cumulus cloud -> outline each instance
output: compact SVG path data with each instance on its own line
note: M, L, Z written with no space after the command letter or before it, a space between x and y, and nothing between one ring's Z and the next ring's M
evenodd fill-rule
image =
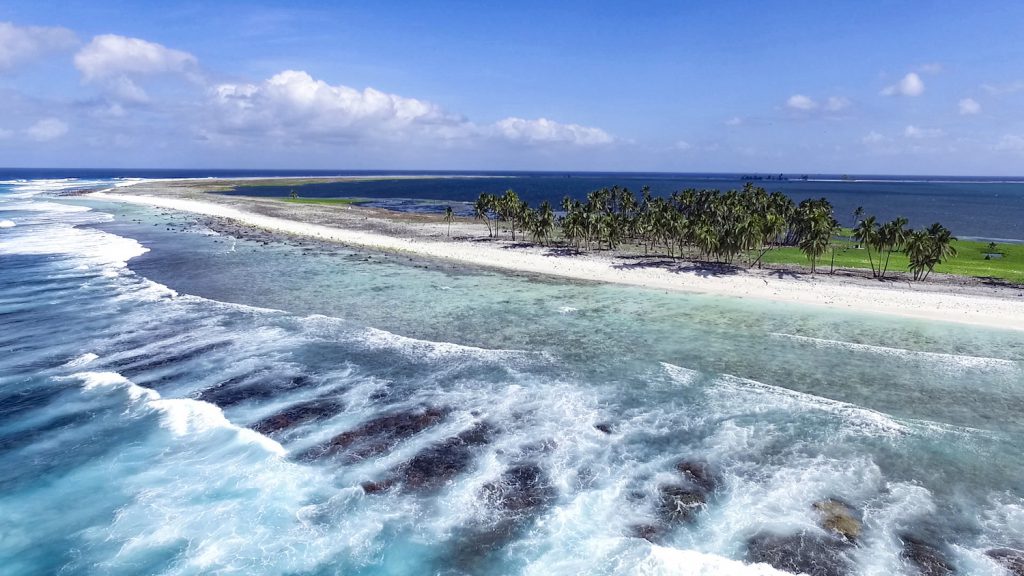
M971 98L965 98L960 100L958 104L959 112L962 115L975 115L981 112L981 106L977 101Z
M94 37L91 42L78 51L74 58L74 64L81 74L84 82L99 84L113 97L126 102L144 102L148 100L146 92L136 81L136 77L163 74L179 74L192 77L197 69L197 60L192 54L141 39L109 34Z
M38 121L25 130L25 134L31 139L40 142L45 142L57 139L65 135L69 130L69 125L57 118L46 118Z
M818 104L811 98L802 94L794 94L787 101L787 106L792 109L804 111L808 111L817 108Z
M495 127L500 135L509 141L531 143L562 143L582 145L597 145L611 143L613 139L609 134L599 128L589 127L573 124L563 124L543 118L533 120L511 117L496 122Z
M903 77L898 83L887 87L882 90L881 94L888 96L902 96L915 97L920 95L925 91L925 86L919 75L914 72L910 72Z
M922 128L912 125L908 125L904 130L904 136L907 138L919 139L932 138L936 138L943 135L943 131L940 129Z
M19 27L10 22L0 22L0 71L11 69L18 65L52 53L72 49L78 42L77 36L70 30L60 27Z
M215 86L211 92L217 131L234 136L270 135L286 139L311 139L345 141L383 140L430 141L476 141L492 139L523 144L566 144L586 146L610 143L614 139L601 129L573 124L565 124L546 119L506 118L490 125L479 126L432 103L368 88L361 90L316 79L303 71L287 70L259 83L226 83Z

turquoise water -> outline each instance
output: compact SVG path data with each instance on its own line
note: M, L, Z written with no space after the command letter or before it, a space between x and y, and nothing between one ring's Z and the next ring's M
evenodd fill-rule
M1024 546L1024 333L746 301L483 273L440 263L297 242L264 242L219 236L192 217L77 199L47 199L46 192L85 184L39 181L0 185L0 241L0 565L6 573L119 574L769 574L770 567L752 564L763 538L800 536L806 548L833 558L832 574L917 574L901 542L913 538L931 546L962 574L1003 574L986 550ZM855 545L835 546L812 504L829 497L846 502L863 524ZM663 510L665 487L678 485L702 494L703 504L682 520ZM680 462L707 467L709 481L687 478L676 469Z

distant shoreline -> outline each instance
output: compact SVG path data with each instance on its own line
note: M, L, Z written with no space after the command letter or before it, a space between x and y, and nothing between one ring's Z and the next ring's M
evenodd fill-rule
M435 216L409 215L399 218L385 210L311 204L296 204L267 199L208 194L182 181L125 186L87 196L99 200L131 203L232 220L254 228L327 240L351 246L435 258L505 272L545 275L550 277L640 286L652 289L778 301L836 309L1019 330L1024 330L1024 287L996 287L939 283L911 284L903 282L882 283L859 277L780 273L779 269L732 271L725 275L683 262L661 265L656 257L624 261L611 255L575 254L522 242L489 241L483 224L461 219L452 225L452 238L446 237L446 225Z

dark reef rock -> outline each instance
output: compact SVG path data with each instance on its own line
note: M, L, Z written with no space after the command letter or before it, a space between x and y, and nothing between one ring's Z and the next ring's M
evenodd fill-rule
M402 411L372 418L354 429L345 432L299 455L298 459L308 461L344 453L353 461L379 455L391 449L399 443L440 422L449 413L445 409L433 407L423 409Z
M281 393L310 385L313 381L305 376L296 376L285 380L277 381L265 373L256 375L245 375L229 379L201 391L196 399L214 404L222 408L230 407L251 399L265 400Z
M997 548L986 551L985 554L1007 569L1013 576L1024 576L1024 550L1009 548Z
M613 429L610 423L602 422L594 425L595 429L605 434L609 435L613 433Z
M418 490L435 490L466 470L472 464L475 447L487 444L492 440L495 428L484 422L480 422L455 436L447 438L439 444L429 447L415 455L410 461L400 467L397 474L399 479L405 487Z
M747 560L756 563L766 563L777 569L797 574L805 573L809 576L843 576L850 573L850 563L846 553L852 546L847 540L840 538L804 533L783 536L772 534L760 534L750 539L747 544Z
M654 524L636 524L629 527L630 533L633 537L641 538L653 543L659 542L665 534L665 526Z
M826 530L836 534L852 542L858 539L861 529L861 523L852 507L839 499L827 499L813 503L813 508L819 512L821 517L820 525Z
M703 492L708 493L712 492L716 489L718 482L707 464L703 462L685 460L680 462L676 465L676 469L685 479Z
M529 514L551 503L555 496L555 489L549 484L546 476L540 466L533 464L523 464L508 468L498 481L486 484L483 488L483 497L492 503L497 510L518 515Z
M698 513L707 506L707 497L705 492L678 485L664 485L659 487L659 500L657 510L661 519L669 524L674 524L693 521Z
M254 424L252 429L262 434L271 434L292 428L307 423L326 419L336 415L344 410L344 404L339 401L331 399L321 398L295 404Z
M903 544L902 557L917 566L921 576L949 576L956 573L955 569L938 547L908 535L901 535L900 539Z

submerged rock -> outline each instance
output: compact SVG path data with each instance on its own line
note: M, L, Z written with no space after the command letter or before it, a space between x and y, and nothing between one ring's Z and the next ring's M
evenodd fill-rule
M605 434L609 435L613 433L613 429L610 423L602 422L594 425L595 429Z
M399 443L440 422L449 413L445 409L433 407L423 409L402 411L373 418L352 430L340 434L324 443L309 450L298 457L303 460L310 460L327 457L346 452L349 459L356 460L378 455L391 449Z
M252 429L263 434L270 434L311 422L329 418L344 410L344 404L336 400L319 398L290 406L275 414L261 420L253 425Z
M660 517L666 522L670 524L693 521L698 513L706 507L707 497L705 492L678 485L664 485L659 487L659 500L657 509Z
M631 536L644 539L652 543L657 543L661 540L665 533L665 528L663 525L651 524L636 524L629 527Z
M843 576L850 573L850 562L846 555L847 550L852 549L852 544L842 538L805 533L783 536L772 534L760 534L750 539L747 544L747 559L754 563L766 563L779 570L810 576Z
M483 489L483 496L492 503L497 510L521 515L533 512L553 501L556 494L555 489L548 483L547 478L540 466L535 464L524 464L510 467L497 482L492 482L485 485Z
M405 486L412 489L432 490L439 488L453 478L467 469L472 464L475 447L489 443L493 437L494 429L490 424L479 422L470 428L455 436L449 438L416 454L412 459L398 469L397 478Z
M900 539L903 544L902 557L917 566L921 576L947 576L955 574L955 569L942 552L935 546L909 535L901 535Z
M717 480L706 463L697 461L682 460L676 466L676 470L689 482L704 492L707 493L713 492L717 486Z
M1007 569L1010 573L1016 576L1024 576L1024 550L1020 550L1011 548L997 548L986 551L985 554Z
M821 526L825 529L839 535L852 542L858 539L861 529L861 523L857 518L852 508L842 501L835 499L829 499L813 503L813 508L821 514Z

